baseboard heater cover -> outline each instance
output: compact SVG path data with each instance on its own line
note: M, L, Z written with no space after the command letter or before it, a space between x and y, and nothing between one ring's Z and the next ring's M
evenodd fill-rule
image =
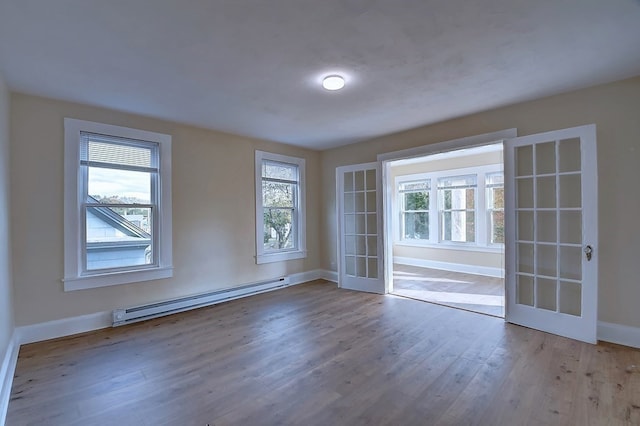
M249 284L237 287L229 288L207 293L139 306L121 309L117 309L112 312L113 319L112 326L118 326L138 322L198 308L208 306L227 301L285 287L289 285L290 281L289 277L281 277L277 279L254 283Z

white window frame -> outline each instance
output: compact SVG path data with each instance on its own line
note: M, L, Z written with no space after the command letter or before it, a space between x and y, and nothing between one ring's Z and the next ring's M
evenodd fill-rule
M503 208L494 208L490 207L489 202L489 195L492 189L497 188L502 188L504 192L504 171L498 172L489 172L485 174L485 196L487 220L487 245L500 248L504 247L504 243L496 243L491 241L493 234L493 221L492 212L496 211L500 211L505 212L504 205L503 203ZM502 186L492 185L494 186L489 187L487 183L488 175L499 173L503 175L503 182Z
M306 242L306 200L305 159L262 151L255 150L255 189L256 211L256 263L260 264L305 258L307 257ZM262 191L262 166L264 161L278 162L283 164L296 166L298 171L297 192L295 199L295 214L292 221L295 228L294 233L296 239L294 248L277 250L278 251L265 251L263 242L264 222L264 217Z
M65 141L64 159L64 291L71 291L168 278L173 277L172 252L172 209L171 186L171 135L69 118L64 118ZM84 242L85 215L83 214L84 170L80 162L81 133L85 132L138 141L157 143L159 151L159 162L157 200L157 222L154 226L154 250L157 251L154 264L102 270L85 271L83 266L86 248Z
M394 244L405 246L425 247L472 251L502 251L504 244L491 244L488 228L486 210L486 175L492 173L503 172L503 164L491 164L471 167L397 176L394 180L394 188L396 195L396 201L393 207L395 217L399 218L401 210L400 205L401 197L398 190L401 183L431 180L429 218L429 240L407 239L402 239L400 221L394 221ZM466 242L444 241L440 240L440 202L437 185L438 179L464 175L477 175L477 181L475 205L475 242Z
M438 237L440 243L468 244L474 245L478 239L478 233L477 225L479 197L478 190L478 173L473 173L471 174L446 176L439 178L436 183L437 187L436 190L438 206L438 219L439 233ZM443 236L445 230L444 227L444 217L446 212L450 212L453 222L453 212L473 212L474 224L473 241L463 241L445 240ZM444 196L443 191L454 189L473 189L473 203L474 207L471 209L467 208L463 209L445 209L444 202ZM451 178L472 178L476 181L475 185L470 185L470 188L448 187L440 187L440 181Z
M431 237L431 225L429 225L429 238L405 238L406 221L405 216L406 213L428 213L429 223L430 224L432 219L431 214L431 205L433 204L431 187L432 183L430 179L419 179L421 180L409 181L400 181L396 186L399 215L399 231L398 239L405 241L428 241ZM428 192L429 196L428 198L429 202L429 209L425 210L405 210L405 201L407 193L416 193L419 192ZM427 190L401 190L400 186L404 184L409 184L411 183L425 183L430 188Z

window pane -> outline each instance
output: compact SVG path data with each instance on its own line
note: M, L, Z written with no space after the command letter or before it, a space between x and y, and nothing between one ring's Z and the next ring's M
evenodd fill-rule
M489 208L500 209L504 209L504 189L501 187L490 188L490 198L488 204Z
M504 244L504 211L492 211L491 214L492 225L491 228L491 243L498 244Z
M438 188L458 188L475 187L477 183L476 175L467 175L465 176L455 176L442 178L438 179Z
M471 188L469 189L450 189L440 190L443 204L444 210L469 209L473 209L475 206L475 190Z
M263 161L262 170L262 177L267 178L289 180L293 181L297 181L298 171L297 172L298 166L291 164L282 163L270 161Z
M425 212L420 212L418 213L404 213L404 226L403 239L420 239L429 240L429 213Z
M94 201L105 204L150 204L152 200L151 197L151 173L96 167L88 167L88 195L95 200L89 200L90 203Z
M296 185L293 184L264 181L262 182L263 200L263 207L283 207L294 208L294 193Z
M404 199L405 203L404 210L429 210L429 192L410 192L404 194Z
M423 180L425 181L405 182L400 184L399 187L400 192L424 191L430 190L430 180Z
M110 138L98 135L91 135L85 134L86 145L81 144L81 160L93 162L107 163L115 165L139 167L155 167L153 158L155 146L146 147L123 143L119 138Z
M296 248L294 243L295 239L294 230L292 219L294 213L294 209L272 208L264 208L264 251L270 251Z
M152 229L152 208L118 208L96 207L89 206L86 210L86 269L91 270L126 267L153 264L152 243L151 239Z
M475 242L475 216L473 211L444 211L442 214L442 225L441 237L443 241L466 242Z
M486 187L502 187L504 184L504 176L502 172L496 172L492 173L487 173L486 176Z
M475 190L473 189L466 189L464 193L465 201L465 207L463 208L470 209L474 209L475 207Z

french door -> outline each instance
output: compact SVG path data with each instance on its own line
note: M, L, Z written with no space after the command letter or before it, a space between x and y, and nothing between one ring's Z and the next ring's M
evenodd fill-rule
M507 242L506 251L506 320L513 323L596 344L598 279L596 139L595 124L505 140L505 177Z
M338 224L339 235L338 239L339 277L339 286L346 289L377 293L386 294L383 268L382 221L381 213L382 198L380 181L380 168L378 162L339 167L336 169Z

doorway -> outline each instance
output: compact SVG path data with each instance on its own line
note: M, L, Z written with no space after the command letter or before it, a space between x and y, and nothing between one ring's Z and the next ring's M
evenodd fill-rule
M504 318L505 292L505 280L504 220L505 214L503 147L501 142L482 146L455 150L387 162L387 182L384 195L388 213L385 217L385 238L391 245L390 277L389 290L396 295Z
M338 282L339 287L382 294L394 291L394 261L402 260L394 250L394 224L399 223L392 198L397 193L390 164L397 160L406 160L501 143L504 150L504 178L503 237L506 248L502 253L502 272L506 269L504 318L508 322L591 343L597 342L598 251L596 126L593 124L519 137L515 128L377 155L377 162L336 167ZM493 209L480 205L480 198L469 205L468 192L447 195L447 191L464 190L470 187L488 189L499 183L488 178L472 180L465 173L422 184L422 189L429 187L429 207L403 213L429 213L428 221L414 216L414 227L405 228L416 235L429 231L429 238L438 238L448 243L468 242L472 234L475 242L488 241L497 234L488 227L478 225L477 211L490 213L501 209L494 202ZM437 269L442 260L431 259L432 264L408 265ZM483 266L470 262L475 276ZM438 209L437 199L450 200ZM432 230L432 224L441 222L446 225ZM419 186L403 190L420 190Z

